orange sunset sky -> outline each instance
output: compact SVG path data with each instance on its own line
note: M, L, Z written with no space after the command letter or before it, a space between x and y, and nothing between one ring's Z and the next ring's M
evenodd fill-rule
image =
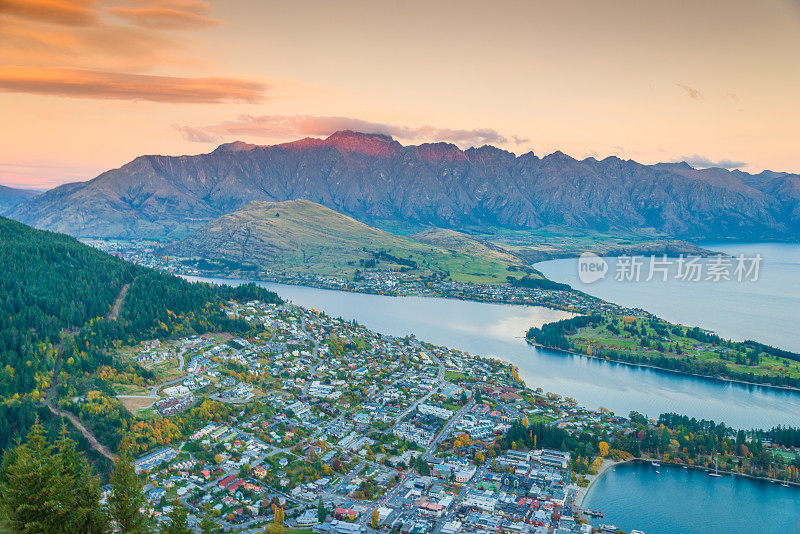
M236 139L265 144L330 133L345 128L390 134L405 144L448 140L462 146L494 144L519 154L531 150L541 156L559 149L575 157L618 155L645 163L686 160L698 167L716 165L755 172L767 169L800 172L800 2L783 0L667 1L449 2L174 0L0 0L0 184L41 188L89 178L143 154L196 154Z

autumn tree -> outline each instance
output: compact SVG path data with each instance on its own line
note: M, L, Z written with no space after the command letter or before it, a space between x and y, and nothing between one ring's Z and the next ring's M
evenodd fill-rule
M608 455L609 451L609 445L608 443L604 441L600 441L598 444L599 454L601 457L605 457Z
M378 529L379 523L379 515L378 508L374 507L372 512L370 524L371 528L376 529Z

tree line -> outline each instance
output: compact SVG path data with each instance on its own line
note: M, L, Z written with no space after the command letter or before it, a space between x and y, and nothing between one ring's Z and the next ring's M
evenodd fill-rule
M52 392L59 396L72 396L93 389L104 390L110 386L92 375L101 366L120 368L121 362L113 360L109 348L157 337L181 336L212 331L246 334L251 328L244 320L227 317L223 309L225 302L256 300L272 303L282 302L275 293L251 284L232 287L189 282L181 278L132 264L83 244L69 236L30 228L20 223L0 217L0 325L0 416L0 448L6 448L15 437L25 433L38 413L46 424L49 419L36 407L50 391L54 379L59 382ZM129 287L117 318L107 317L120 291L128 283ZM132 372L146 380L153 374L138 365L126 363L121 371ZM59 364L61 373L53 374Z
M123 443L110 476L110 492L106 502L102 504L100 482L91 465L77 450L76 443L69 438L64 429L54 443L48 437L44 427L37 418L32 425L24 441L19 440L14 447L6 450L0 469L0 520L4 532L32 534L101 534L115 532L126 534L144 534L154 532L165 534L190 534L194 531L188 526L188 508L176 502L170 515L158 527L148 512L148 503L143 490L146 480L136 474L130 448ZM200 525L202 534L219 533L221 529L206 508L202 515Z

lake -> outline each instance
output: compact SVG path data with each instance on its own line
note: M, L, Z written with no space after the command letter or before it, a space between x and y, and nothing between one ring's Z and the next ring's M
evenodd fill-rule
M623 306L640 307L669 321L713 330L724 337L739 340L750 339L800 353L800 245L767 243L745 244L726 244L704 243L703 247L735 256L743 253L747 258L760 253L762 258L758 280L753 282L739 282L735 280L715 282L704 279L698 282L675 279L678 265L672 265L666 283L656 276L649 282L615 281L619 259L607 258L610 270L606 279L585 285L578 280L577 259L564 259L538 263L534 266L549 278L570 284L577 289Z
M611 524L629 533L631 529L642 529L646 534L694 534L699 533L749 534L754 532L784 534L800 532L800 489L762 481L727 475L720 478L711 477L703 471L663 465L657 468L647 463L637 462L619 465L603 474L591 487L584 501L584 508L603 511L603 519L589 521L597 527L602 523Z
M422 340L463 350L478 355L495 357L516 365L527 386L572 397L585 406L596 409L602 406L625 416L632 410L654 417L666 412L674 412L700 418L710 419L740 428L766 428L781 424L800 426L800 393L700 378L606 362L535 348L525 342L524 335L528 328L567 317L565 312L545 308L483 303L439 298L381 296L259 282L295 304L324 311L330 315L356 321L377 332L400 336L413 334ZM244 283L239 280L188 277L189 279L231 284Z

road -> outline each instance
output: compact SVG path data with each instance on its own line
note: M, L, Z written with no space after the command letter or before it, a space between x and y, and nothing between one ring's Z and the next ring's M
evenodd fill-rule
M121 308L131 283L128 283L123 285L113 303L111 308L105 319L113 320L117 318L121 310Z
M396 428L402 421L402 420L416 409L418 405L424 403L436 393L444 382L444 378L445 370L444 365L438 357L431 355L431 357L438 366L439 369L437 374L436 383L426 395L416 400L405 410L398 415L393 426L386 432L393 433Z
M475 401L473 397L449 420L445 424L441 431L437 435L428 447L422 459L428 460L430 459L437 445L442 441L447 438L450 432L470 409L475 405Z
M89 442L92 448L110 460L114 461L116 457L109 448L100 442L96 437L83 423L75 414L56 408L48 401L46 404L50 411L55 415L68 418L71 422Z

